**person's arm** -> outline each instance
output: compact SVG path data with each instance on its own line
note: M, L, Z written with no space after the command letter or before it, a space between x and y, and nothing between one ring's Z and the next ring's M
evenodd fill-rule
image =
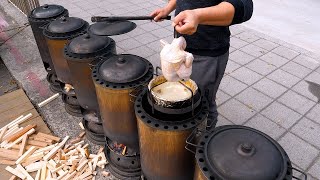
M205 8L201 8L192 10L187 10L180 13L175 17L173 24L178 32L182 34L192 34L196 31L199 24L207 25L222 26L227 26L244 22L250 19L252 15L253 9L253 4L252 0L226 0L215 6Z
M151 15L152 16L154 17L154 21L158 21L162 18L168 16L176 7L176 0L169 0L168 4L163 8L158 9L152 12Z

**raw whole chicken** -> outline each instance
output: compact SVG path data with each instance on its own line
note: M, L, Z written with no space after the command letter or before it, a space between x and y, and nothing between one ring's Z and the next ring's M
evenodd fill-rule
M160 54L162 72L167 81L172 81L187 80L190 78L192 71L192 65L193 59L194 59L192 54L185 51L186 46L186 42L184 38L183 37L179 37L174 39L171 44L163 40L160 40L161 43L163 47Z

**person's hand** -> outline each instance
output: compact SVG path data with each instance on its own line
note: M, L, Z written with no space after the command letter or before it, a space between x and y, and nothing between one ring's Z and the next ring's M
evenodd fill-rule
M154 17L154 21L159 22L157 21L162 21L161 18L167 17L170 13L170 12L165 6L164 8L156 9L156 10L152 12L150 16Z
M199 24L199 18L197 13L193 10L186 10L181 12L174 18L172 26L174 26L176 31L180 33L180 34L184 34L191 35L195 33Z

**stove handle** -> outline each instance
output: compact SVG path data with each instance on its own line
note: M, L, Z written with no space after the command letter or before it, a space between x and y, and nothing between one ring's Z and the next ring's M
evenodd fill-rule
M203 150L204 146L199 145L195 144L192 142L197 134L199 132L203 132L197 128L196 127L188 137L187 136L186 142L185 149L194 154L196 154L196 152L195 151L191 149L191 147L200 148L202 148Z
M292 168L291 169L296 171L302 174L303 174L304 177L305 178L301 179L297 177L293 176L292 175L293 179L302 180L307 180L307 174L304 172L298 169L291 166L292 167L289 166L288 168Z
M155 74L153 75L158 76L159 76L159 69L162 73L162 69L158 66L155 68Z

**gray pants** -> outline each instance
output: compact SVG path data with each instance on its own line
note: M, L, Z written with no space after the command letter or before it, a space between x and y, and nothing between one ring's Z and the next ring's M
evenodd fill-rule
M191 79L195 81L200 89L202 94L204 94L207 99L208 99L209 103L209 107L208 123L210 123L209 121L213 121L213 127L216 124L218 115L216 102L215 102L217 90L218 90L221 80L224 74L227 63L228 62L229 52L217 57L202 56L194 55L194 61L192 66L193 70L191 77Z

